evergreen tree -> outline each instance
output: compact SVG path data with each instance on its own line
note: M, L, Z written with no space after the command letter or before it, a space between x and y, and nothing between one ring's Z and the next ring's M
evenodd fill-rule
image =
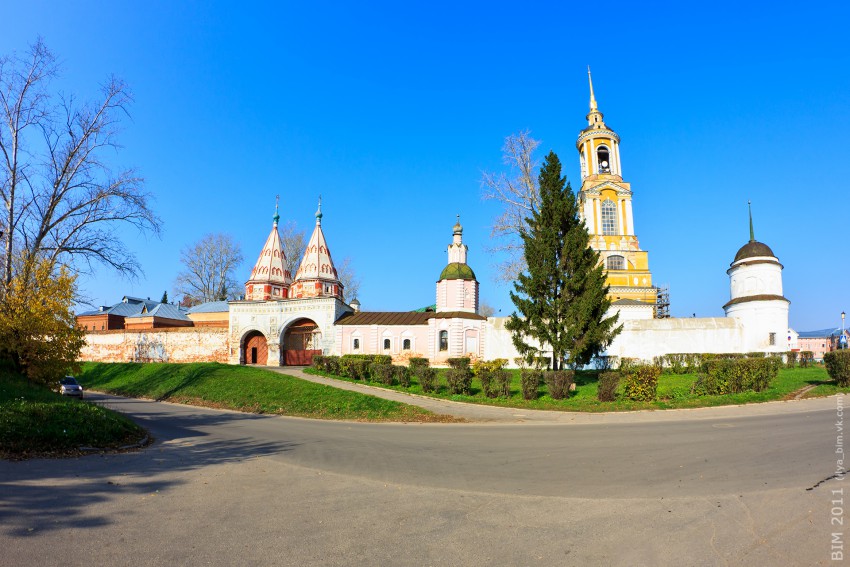
M606 348L623 327L616 325L618 316L604 317L611 303L606 294L608 290L598 253L589 247L589 234L579 215L578 203L566 178L561 176L561 164L556 154L551 151L544 161L539 174L540 205L527 220L528 230L521 232L526 268L518 277L510 296L518 312L512 314L507 327L520 354L530 363L539 352L538 347L526 341L532 339L543 348L550 347L553 353L553 369L562 369L565 360L573 368L587 364L593 356Z
M160 303L168 303L168 296L167 291L168 290L164 291L162 297L160 301Z

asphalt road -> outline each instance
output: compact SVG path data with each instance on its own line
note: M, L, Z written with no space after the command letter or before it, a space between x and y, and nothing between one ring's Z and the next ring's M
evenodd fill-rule
M143 451L56 461L0 462L0 565L766 565L832 565L833 532L843 541L850 518L840 492L846 481L836 477L838 404L847 405L848 397L796 402L767 411L749 409L677 412L678 419L643 413L621 422L487 424L379 424L328 422L254 415L100 396L111 407L129 413L152 432L157 442Z

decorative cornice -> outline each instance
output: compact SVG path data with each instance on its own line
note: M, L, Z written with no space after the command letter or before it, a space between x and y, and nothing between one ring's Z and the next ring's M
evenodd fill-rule
M633 194L629 188L623 187L617 183L609 180L605 180L607 181L579 190L590 195L597 195L601 194L601 191L607 188L614 189L618 195L622 195L624 196Z
M736 298L729 301L723 307L724 311L728 307L738 304L749 302L776 301L784 301L790 304L790 300L780 295L763 294L759 295L755 295Z
M577 140L577 147L580 147L581 143L588 138L607 137L612 139L619 143L621 138L613 131L607 128L599 129L593 129L592 127L588 129L582 130Z

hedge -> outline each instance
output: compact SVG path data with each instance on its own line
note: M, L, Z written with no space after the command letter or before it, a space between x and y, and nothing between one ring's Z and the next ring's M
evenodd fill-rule
M658 366L652 365L642 365L637 364L629 366L621 371L621 377L624 387L624 393L627 398L634 401L652 401L656 399L658 380L661 370Z
M717 360L708 362L694 384L692 391L699 395L718 395L751 391L759 392L768 388L772 380L777 376L779 368L782 364L780 360L774 357L768 358L756 358Z

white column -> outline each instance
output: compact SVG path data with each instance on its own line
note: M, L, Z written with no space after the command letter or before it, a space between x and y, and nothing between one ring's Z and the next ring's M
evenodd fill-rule
M601 209L600 202L598 198L593 198L594 208L594 216L593 218L594 230L593 234L602 234L601 225L597 224L600 219L601 221Z
M618 228L619 235L623 235L627 234L626 230L627 228L624 221L623 204L623 200L618 198L617 204Z
M586 140L584 144L583 149L585 154L586 170L587 175L593 174L593 169L592 158L590 150L590 141Z
M635 235L633 223L633 219L632 204L631 199L626 200L626 212L628 225L630 230L627 234L631 235Z
M614 143L612 139L612 143L614 146L614 150L616 167L616 171L613 172L622 177L621 163L620 165L619 143Z

